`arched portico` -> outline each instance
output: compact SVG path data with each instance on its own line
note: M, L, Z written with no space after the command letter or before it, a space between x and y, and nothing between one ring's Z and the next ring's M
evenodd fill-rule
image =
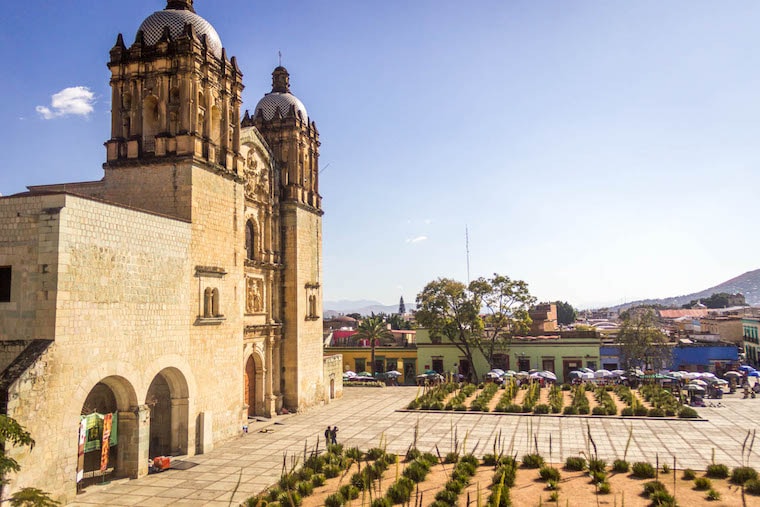
M82 473L80 485L84 487L94 482L102 482L102 463L107 470L112 470L110 477L137 477L139 473L139 425L136 413L138 404L134 386L125 378L118 375L112 375L102 379L93 385L81 406L80 416L89 416L84 419L82 441L84 455L78 457L77 471ZM110 419L115 437L109 440L107 453L102 452L102 442L103 421L106 417Z
M145 403L150 409L149 458L164 455L180 455L188 453L189 416L189 393L188 384L184 375L180 370L174 367L168 367L161 370L153 379L147 391Z

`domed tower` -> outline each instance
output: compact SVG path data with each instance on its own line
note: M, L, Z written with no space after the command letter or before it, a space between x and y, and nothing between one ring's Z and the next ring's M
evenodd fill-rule
M195 12L192 0L169 0L164 10L153 13L141 23L132 46L127 47L121 34L111 51L108 66L111 71L112 105L111 139L107 143L106 179L119 186L122 192L130 193L123 183L136 178L134 174L117 176L108 173L123 172L132 168L191 161L233 180L242 170L242 158L240 154L240 106L243 87L242 75L234 57L228 60L220 38L213 26ZM161 197L145 199L130 195L130 203L170 214L186 215L187 209L167 209L159 204ZM155 182L149 178L145 181L148 193ZM177 201L176 196L164 196L164 201Z
M247 111L242 123L244 127L255 126L270 147L279 173L282 275L284 292L282 297L283 333L281 352L282 373L280 383L285 405L290 408L313 405L325 397L322 359L322 275L321 270L322 212L318 181L319 135L315 123L311 122L304 104L290 92L290 75L284 67L278 66L272 73L272 90L259 101L251 118Z

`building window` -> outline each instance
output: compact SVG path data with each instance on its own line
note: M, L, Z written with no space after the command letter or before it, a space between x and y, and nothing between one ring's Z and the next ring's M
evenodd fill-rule
M221 317L220 308L220 298L218 288L205 288L204 294L203 317L208 318Z
M509 369L509 356L506 354L498 353L493 355L493 368L497 368L505 371Z
M355 372L361 372L365 371L366 367L365 368L366 363L366 359L364 358L355 358Z
M11 288L12 270L11 266L0 266L0 302L11 302Z
M245 236L246 252L246 258L249 260L255 260L255 237L256 239L255 229L252 221L249 220L246 224Z

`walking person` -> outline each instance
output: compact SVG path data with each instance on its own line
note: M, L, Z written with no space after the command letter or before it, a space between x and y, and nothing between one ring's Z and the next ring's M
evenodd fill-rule
M334 426L330 432L331 442L333 445L337 445L337 437L338 427L336 426Z
M324 432L324 434L326 445L330 445L330 444L332 440L332 431L329 424Z

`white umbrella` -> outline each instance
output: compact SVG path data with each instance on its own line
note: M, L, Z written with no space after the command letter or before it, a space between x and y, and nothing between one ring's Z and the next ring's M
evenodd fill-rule
M595 372L594 373L594 377L597 378L604 378L613 376L612 372L608 370L604 369L600 369Z
M733 377L737 378L742 376L741 373L740 373L736 371L729 371L724 374L724 377Z
M679 379L684 377L683 373L676 371L672 371L674 372L669 372L668 375L672 377L677 378Z
M593 370L589 368L582 367L578 369L581 370L579 371L586 373L594 373L594 370Z
M546 371L539 372L539 376L543 377L550 380L555 380L556 382L557 378L556 375L552 372L545 370Z
M532 379L540 379L541 377L541 376L540 372L534 372L529 374L529 378Z
M695 372L687 372L684 374L684 378L692 380L692 379L696 379L699 378L700 374Z
M616 369L617 370L612 370L611 373L615 376L620 376L625 375L626 372L624 370Z
M707 379L714 378L716 377L713 373L707 372L705 372L700 374L700 378Z
M403 374L400 372L395 370L391 370L385 373L388 376L400 376Z
M516 375L517 372L515 371L510 369L505 372L506 375L510 375L512 376Z
M491 371L490 370L487 374L486 372L486 377L493 379L502 377L501 376L501 375L495 372Z
M582 372L580 378L583 379L594 379L594 373L592 372Z
M698 386L703 386L701 387L707 386L707 382L704 381L699 379L694 379L696 380L692 380L689 384L691 386L695 385Z
M504 375L504 370L496 368L495 368L490 371L497 374L500 376Z
M729 382L723 379L713 379L712 384L719 385L727 385L728 383Z
M706 390L702 386L694 384L691 384L687 386L687 390L692 391L700 392L704 392Z
M345 373L342 375L349 377L355 377L356 375L356 373L352 371L348 370L350 371L343 372Z
M529 376L529 373L525 371L521 371L517 373L516 376L520 378L524 378Z

